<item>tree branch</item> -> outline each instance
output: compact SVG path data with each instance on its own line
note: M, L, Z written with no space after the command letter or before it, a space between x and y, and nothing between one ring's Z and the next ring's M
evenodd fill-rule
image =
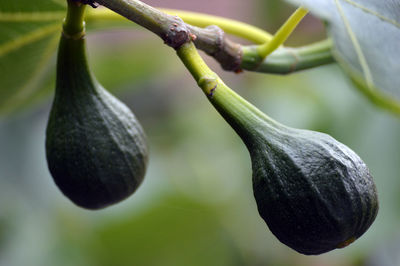
M254 46L243 46L228 39L224 31L217 26L209 26L205 28L196 27L185 23L177 16L170 15L143 3L137 0L96 0L97 3L104 6L147 29L158 35L168 45L177 49L186 42L193 41L197 48L202 50L217 60L221 65L224 70L239 72L243 70L255 71L267 73L276 73L285 74L334 62L334 60L330 51L331 46L331 42L323 42L299 48L287 48L283 47L274 52L264 60L260 58Z
M220 64L223 69L229 71L240 71L242 67L240 67L242 59L241 57L242 53L242 46L229 40L226 36L224 31L217 26L209 26L205 28L200 28L193 26L189 25L188 27L194 36L193 41L197 48L205 52L209 55L215 58Z
M185 23L178 17L167 14L141 2L136 0L96 0L96 2L110 9L156 34L163 39L165 43L175 49L179 48L183 44L190 41L190 32Z

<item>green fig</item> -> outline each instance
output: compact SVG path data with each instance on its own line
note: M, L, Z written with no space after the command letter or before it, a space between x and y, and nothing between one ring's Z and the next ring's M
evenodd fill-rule
M86 59L85 36L75 37L64 33L61 37L58 54L57 65L56 91L46 131L46 154L49 170L57 186L69 199L77 205L88 209L99 209L118 202L130 196L142 182L145 174L148 157L146 139L142 127L128 107L104 89L96 80L90 71Z
M251 157L253 176L253 190L259 213L275 236L286 245L303 254L319 254L348 245L363 234L373 222L378 212L378 199L375 185L367 167L357 154L348 147L326 134L305 130L290 128L279 123L270 118L230 89L221 80L212 78L200 80L199 84L204 88L210 101L241 138L247 147Z

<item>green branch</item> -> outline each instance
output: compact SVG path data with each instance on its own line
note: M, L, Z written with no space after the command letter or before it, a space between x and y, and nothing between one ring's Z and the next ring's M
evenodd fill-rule
M282 47L276 50L261 62L262 58L258 54L257 46L251 46L243 47L242 53L243 52L241 68L252 71L266 73L285 74L289 74L293 72L308 69L336 62L331 52L332 46L332 41L329 39L318 42L309 45L296 48Z

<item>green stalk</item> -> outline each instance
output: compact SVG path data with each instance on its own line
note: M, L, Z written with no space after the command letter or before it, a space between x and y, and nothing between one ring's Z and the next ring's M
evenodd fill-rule
M289 18L280 28L273 37L272 40L268 41L261 45L257 48L259 56L263 59L265 58L275 50L286 41L293 31L308 12L309 11L303 8L304 7L299 7Z
M70 0L68 0L67 15L64 21L63 28L63 33L67 36L74 38L79 38L83 35L85 30L84 31L85 26L84 19L86 5L81 4L81 3Z
M245 46L242 50L242 59L241 68L247 70L255 71L263 73L288 74L297 71L308 69L335 62L331 50L333 45L331 39L327 39L322 41L314 43L304 46L295 48L287 47L283 47L276 50L261 62L262 58L258 54L257 46Z
M269 124L277 124L277 122L273 120L266 115L231 89L206 65L204 61L198 53L196 48L192 42L188 42L181 46L177 51L179 57L210 101L213 105L224 118L242 138L245 140L248 136L243 135L244 131L239 129L245 127L253 127L258 124L260 120L269 121Z

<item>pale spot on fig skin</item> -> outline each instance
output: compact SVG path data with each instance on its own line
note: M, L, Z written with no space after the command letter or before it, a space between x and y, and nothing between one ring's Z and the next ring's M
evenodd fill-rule
M356 239L356 237L352 237L347 240L337 245L337 248L343 248L349 245L355 241Z

